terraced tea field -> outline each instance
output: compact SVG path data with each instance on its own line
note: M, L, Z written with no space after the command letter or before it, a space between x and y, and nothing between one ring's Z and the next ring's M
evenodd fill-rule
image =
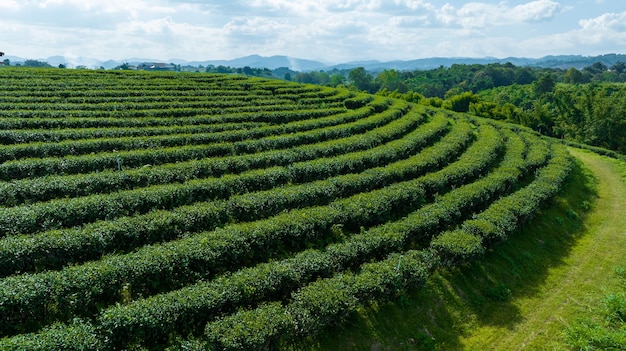
M271 348L322 330L369 301L392 299L408 287L421 285L435 269L469 260L516 229L558 191L572 164L564 147L553 144L524 129L375 96L336 89L225 75L63 70L2 69L0 79L0 283L0 350L83 350L158 349L181 346L226 350Z

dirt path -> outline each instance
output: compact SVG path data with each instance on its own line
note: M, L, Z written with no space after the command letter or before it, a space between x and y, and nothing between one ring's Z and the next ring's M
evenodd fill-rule
M561 265L550 269L547 279L533 296L521 298L513 302L521 313L522 320L511 329L497 328L486 326L465 337L461 342L467 350L483 349L492 350L563 350L562 333L568 322L584 316L591 306L598 304L599 298L614 276L613 270L617 266L626 264L626 186L619 173L615 164L608 160L593 154L571 149L571 153L585 164L593 173L598 181L598 198L594 208L585 221L586 230Z

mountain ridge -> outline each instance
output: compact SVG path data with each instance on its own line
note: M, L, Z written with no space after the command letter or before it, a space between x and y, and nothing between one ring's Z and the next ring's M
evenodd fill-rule
M572 55L551 55L538 58L510 57L503 58L487 57L480 58L464 57L442 57L420 58L412 60L395 60L389 61L365 60L340 63L330 63L319 61L280 55L269 56L251 55L228 60L189 60L173 58L165 61L151 58L129 58L121 60L108 59L104 60L82 57L51 56L45 59L36 59L47 62L53 66L63 64L71 68L83 66L87 68L97 68L102 67L110 69L125 63L137 65L143 62L163 62L172 63L183 66L226 66L238 68L248 67L255 68L267 68L273 70L282 67L286 67L294 71L310 71L342 69L352 69L358 67L363 67L369 71L379 71L392 69L399 70L427 70L442 67L449 67L454 64L484 64L499 63L503 64L509 62L517 66L527 66L547 68L558 68L567 69L571 67L581 69L597 62L610 66L620 61L626 63L626 54L616 54L615 53L594 56ZM4 56L13 63L20 63L29 59L16 56Z

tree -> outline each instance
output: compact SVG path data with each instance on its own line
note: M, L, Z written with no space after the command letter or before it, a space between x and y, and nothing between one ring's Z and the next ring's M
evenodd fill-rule
M375 93L378 90L375 84L374 84L372 76L368 73L367 73L363 67L359 67L354 69L349 72L349 80L352 85L358 89L364 91L371 93Z
M608 68L604 63L600 62L595 62L595 63L589 66L584 68L583 70L587 71L595 75L596 74L601 73L608 70Z
M564 74L563 79L565 83L575 84L580 83L581 83L583 78L583 74L578 70L576 68L572 67L572 68L568 69L566 73Z
M471 92L464 92L460 94L453 96L445 101L442 107L456 112L468 112L471 103L476 103L479 101L479 97Z
M407 88L402 79L399 72L393 69L391 70L385 70L381 72L377 75L375 80L378 85L381 89L385 89L389 91L397 91L403 93L407 91Z
M129 64L125 62L126 63L124 63L120 65L115 67L114 69L117 70L130 70L131 68Z
M329 85L333 87L336 87L345 83L345 78L343 75L337 74L333 74L330 76L330 80Z
M328 85L330 81L330 77L327 73L322 71L318 72L313 71L311 72L300 72L296 73L293 79L295 82L313 84L324 85Z
M52 67L51 65L46 62L35 60L27 60L24 62L24 66L31 67Z
M215 69L215 72L218 73L231 73L232 71L232 69L230 69L227 67L222 65L218 65Z
M540 96L544 94L549 93L553 91L555 86L555 82L553 77L552 74L545 74L538 80L533 83L533 89L535 93L536 96Z
M532 72L529 68L523 67L524 68L519 68L515 73L514 82L521 85L530 84L534 81L535 78Z
M625 72L626 70L626 63L625 63L621 61L617 61L611 68L611 70L619 74L621 74Z

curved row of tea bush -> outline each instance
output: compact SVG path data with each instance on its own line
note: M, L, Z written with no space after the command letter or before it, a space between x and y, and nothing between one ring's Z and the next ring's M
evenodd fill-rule
M385 188L335 201L326 206L318 206L289 211L261 221L235 224L175 241L153 246L148 246L126 255L110 256L94 262L68 268L57 272L47 272L9 277L0 281L0 311L4 316L5 323L0 323L0 330L4 333L34 321L33 316L43 316L66 319L78 313L94 313L95 302L113 301L119 299L119 292L125 284L136 294L151 294L180 286L201 276L208 278L226 270L267 259L281 252L299 251L303 244L325 239L332 227L341 224L348 228L375 225L398 216L422 202L425 188L429 193L444 192L449 186L465 181L482 172L496 159L503 142L496 130L486 126L485 134L462 155L460 160L444 168L435 176L430 176L427 185L419 179L397 183ZM48 287L42 290L36 286Z
M301 112L304 119L285 119L285 124L272 125L249 129L236 129L221 131L216 131L215 125L209 125L209 131L203 132L199 126L192 126L192 133L185 133L185 129L189 128L163 126L155 130L157 135L138 135L138 131L131 132L135 135L124 137L118 135L115 139L108 136L97 138L84 138L65 140L58 142L26 142L5 146L0 152L0 161L14 160L26 157L37 158L83 154L116 150L125 151L144 148L152 148L241 141L297 132L301 132L355 122L373 113L371 109L364 108L360 110L345 113L341 110L314 110ZM160 128L169 133L158 133ZM244 126L249 122L241 122ZM34 134L30 136L36 136L41 133ZM294 116L301 113L295 112Z
M19 179L29 177L38 177L53 174L70 174L85 173L118 168L118 159L125 168L133 168L151 165L169 163L220 156L257 153L266 150L286 149L327 140L336 141L336 138L354 136L353 134L362 133L389 125L404 124L407 133L417 123L399 109L390 109L381 113L349 123L337 126L317 129L315 133L311 131L263 138L257 140L228 143L219 143L178 147L162 148L154 150L137 150L114 152L104 152L96 154L69 156L61 158L25 159L0 163L0 179L4 180Z
M464 160L456 164L456 166L444 173L453 173L464 172L469 166L473 166L478 173L484 166L484 161L485 161L491 158L487 155L494 155L493 145L491 150L487 149L488 152L483 152L484 148L477 145L476 147L470 147L475 151L470 150L468 155L465 155ZM441 184L442 180L447 178L445 177L442 178L434 174L429 177L430 181L426 181L426 183L421 186L411 186L410 189L416 189L423 193L422 186L435 186L435 184L439 187L444 188L446 184ZM486 132L485 136L491 136L488 138L483 138L482 144L488 145L489 144L493 144L493 140L498 140L495 133L494 135L495 130L491 130ZM477 157L482 158L483 159L482 166L478 161ZM456 208L451 208L452 213L456 211ZM445 215L442 220L445 220ZM453 179L459 177L452 177ZM359 207L357 204L355 208Z
M0 86L0 126L12 126L0 135L6 146L0 151L1 171L0 193L0 350L95 350L189 348L198 347L226 349L269 347L325 329L370 300L390 299L407 286L420 285L437 267L464 263L507 235L557 191L569 169L566 152L523 128L349 91L235 76L199 74L9 69Z
M56 143L64 141L97 138L119 138L137 136L150 136L167 135L179 133L211 133L262 127L267 125L267 123L257 122L237 122L235 123L205 124L201 125L173 126L148 127L139 129L123 127L102 129L103 128L86 128L64 129L49 130L35 129L24 129L0 130L0 144L5 145L39 142L47 142Z
M468 123L456 123L450 132L430 147L418 150L447 128L448 120L440 116L406 136L370 150L340 156L321 165L322 160L318 159L282 167L247 172L242 174L189 182L187 188L194 193L184 197L223 199L225 210L231 208L229 212L216 217L222 220L210 220L212 211L216 208L214 203L199 202L167 211L151 211L144 215L123 218L113 221L102 221L76 228L48 231L35 235L11 236L0 240L0 276L40 269L51 269L70 263L97 258L107 252L128 250L143 245L178 237L184 233L192 233L201 228L210 228L254 212L256 220L271 207L275 212L281 209L274 203L267 205L269 199L259 203L260 210L245 209L240 202L251 204L243 194L230 199L232 195L248 193L251 188L258 192L287 184L305 184L288 187L295 189L299 187L306 191L306 187L323 179L335 187L340 187L344 194L351 184L342 185L343 179L349 180L355 178L365 189L381 187L403 179L414 177L443 165L455 157L472 139L471 128ZM272 197L273 193L266 191L261 193ZM300 205L313 203L304 199ZM407 159L403 159L408 155L414 155Z
M62 199L7 208L0 214L0 236L34 232L54 228L73 226L83 223L88 223L100 219L112 219L120 216L144 213L155 207L165 209L183 205L202 200L208 195L201 190L205 186L200 180L189 186L181 185L157 185L150 187L124 191L108 195L97 195L68 199ZM423 120L422 115L408 114L408 119L389 124L387 129L395 135L398 135L394 128L402 133L407 133ZM385 131L374 131L379 135Z
M9 183L0 183L0 201L11 206L26 202L43 201L55 198L84 196L89 194L110 192L152 185L184 182L193 179L220 176L226 172L235 173L254 168L296 163L304 159L310 159L312 154L322 154L332 149L336 156L341 158L341 150L337 150L338 143L345 146L346 150L354 149L355 139L360 139L360 142L378 139L382 129L350 138L306 145L281 152L274 150L250 155L202 159L133 169L122 172L112 171L105 171L87 174L69 175L51 175L41 178L14 180ZM403 146L392 146L406 148L406 152L411 152L413 144L406 144L406 139L415 133L419 135L420 131L415 131L403 136L397 136L391 141L392 145L404 142ZM373 144L367 145L373 149L366 150L367 154L380 147Z
M496 202L478 216L491 217L479 225L474 220L466 221L462 230L443 233L431 243L430 248L419 251L412 250L392 255L384 261L363 265L356 273L345 273L311 283L290 296L286 305L277 302L265 303L253 310L241 311L207 324L205 331L206 342L195 342L188 345L189 349L202 348L220 350L254 350L315 333L341 321L358 307L372 301L390 300L406 288L422 285L434 269L443 264L450 264L455 261L468 259L484 250L480 243L481 238L498 237L513 231L525 220L540 207L542 202L554 196L568 174L572 163L564 148L556 148L554 156L529 185ZM509 214L503 217L494 215L502 211Z
M226 312L232 312L239 306L246 306L269 299L284 298L294 289L305 285L321 277L326 277L349 268L355 268L368 261L380 259L393 252L401 252L410 247L418 247L428 241L430 235L485 205L490 199L504 193L520 174L510 174L509 170L512 165L523 163L524 146L519 141L517 146L509 151L503 162L496 170L477 182L462 186L440 197L433 203L424 206L399 221L382 225L348 238L343 242L329 245L322 250L307 250L287 259L244 269L209 282L197 284L180 290L138 301L125 306L117 306L104 311L98 321L107 336L102 338L113 344L139 343L144 345L156 342L165 342L162 336L181 328L183 333L192 332L194 327Z

